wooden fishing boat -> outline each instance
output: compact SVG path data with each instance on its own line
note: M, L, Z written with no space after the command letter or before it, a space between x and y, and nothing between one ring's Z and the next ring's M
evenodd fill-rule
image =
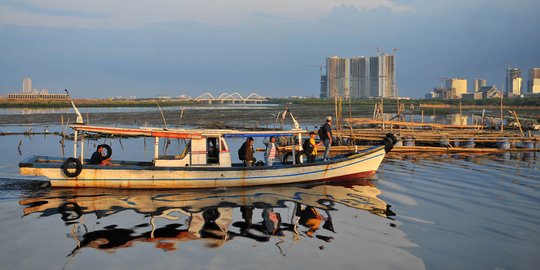
M80 124L71 126L74 130L74 157L68 158L41 156L33 156L26 159L19 164L21 175L43 176L48 178L52 187L94 187L117 188L207 188L252 186L295 183L315 181L330 181L373 176L390 147L384 145L372 147L359 152L336 156L326 161L321 160L311 163L304 163L301 159L301 135L307 131L301 129L285 131L259 132L245 132L233 130L200 130L141 128L124 128L100 126L89 126ZM84 158L84 138L81 134L100 134L120 136L141 136L155 138L154 158L151 162L129 161L113 161L113 166L92 165L88 164L89 160ZM297 136L299 144L292 148L292 156L298 157L290 164L279 164L275 166L264 166L246 167L240 163L232 163L230 149L225 138L246 136L257 137L280 136ZM172 156L159 156L159 142L160 138L170 138L190 140L181 154Z
M385 155L397 141L391 133L383 141L383 145L369 148L362 151L336 156L326 161L321 160L310 163L304 163L302 157L302 137L307 131L300 129L297 121L293 118L294 128L290 130L276 131L251 131L199 129L131 128L84 125L77 109L73 106L78 115L77 124L70 126L74 131L73 157L67 158L40 156L32 156L19 163L21 175L45 176L53 187L92 187L115 188L206 188L235 187L298 183L316 181L330 181L369 177L375 174ZM124 161L114 160L112 166L91 165L84 155L84 137L95 134L109 136L150 137L154 139L154 155L152 161ZM296 137L297 144L292 150L293 161L289 164L279 164L275 166L264 166L246 167L240 163L232 163L231 152L226 139L233 137L268 137L270 136L283 136ZM167 156L159 155L159 140L164 138L169 139L182 139L190 141L179 155ZM107 152L111 153L110 146Z
M226 139L232 137L243 137L294 136L298 137L298 145L292 148L292 156L300 157L301 137L305 130L298 130L263 132L246 132L231 130L189 130L181 129L169 130L150 128L123 128L99 126L73 125L75 138L74 149L74 157L68 158L32 156L19 163L21 175L43 176L48 178L52 187L94 187L117 188L207 188L252 186L295 183L315 181L330 181L369 177L375 173L389 148L383 145L344 155L335 156L327 161L320 160L312 163L305 163L299 158L293 160L292 164L280 164L273 166L263 166L245 167L242 163L231 163L231 152ZM113 161L113 166L92 165L88 164L89 160L84 158L84 142L82 134L102 134L120 136L142 136L155 138L154 158L151 162L129 161ZM181 154L172 156L159 156L159 142L160 138L174 138L190 140Z

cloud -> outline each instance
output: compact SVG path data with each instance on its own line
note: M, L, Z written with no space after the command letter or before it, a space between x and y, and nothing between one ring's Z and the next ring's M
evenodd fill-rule
M316 20L328 16L334 8L344 6L354 8L363 11L368 11L379 8L385 8L395 13L399 13L412 10L411 6L404 4L400 4L395 0L298 0L294 1L286 0L186 0L95 0L91 1L61 0L12 0L8 1L0 1L0 25L44 26L51 27L117 28L134 28L148 25L168 23L194 23L213 26L220 25L237 25L247 23L253 20L274 20L300 22Z

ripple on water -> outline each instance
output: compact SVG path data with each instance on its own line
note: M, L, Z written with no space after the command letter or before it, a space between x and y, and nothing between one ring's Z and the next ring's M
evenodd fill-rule
M540 262L538 248L540 237L537 231L540 226L540 196L538 188L540 178L535 157L513 154L504 156L484 155L463 157L458 155L416 158L394 158L387 160L378 176L383 199L393 206L397 221L403 223L400 227L419 248L412 249L413 254L425 259L428 268L447 269L455 269L473 265L477 268L500 268L525 269ZM416 205L404 203L403 196L415 199ZM511 262L507 258L512 256Z

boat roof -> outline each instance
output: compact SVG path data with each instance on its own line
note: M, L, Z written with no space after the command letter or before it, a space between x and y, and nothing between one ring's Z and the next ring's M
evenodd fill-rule
M205 137L216 137L221 135L225 137L258 137L281 136L292 136L301 133L307 133L307 130L298 129L271 131L247 131L228 129L171 129L147 127L119 127L101 126L81 125L77 124L70 127L77 131L82 131L99 134L121 135L128 136L154 137L184 139L199 139Z

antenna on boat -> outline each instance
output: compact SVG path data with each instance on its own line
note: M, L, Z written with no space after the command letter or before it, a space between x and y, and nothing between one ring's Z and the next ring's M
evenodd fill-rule
M65 91L71 103L74 110L77 115L76 122L76 124L84 124L82 115L80 113L69 94L68 90L66 88Z
M164 116L164 114L158 102L154 99L154 101L158 107L158 108L160 111L164 125L164 130L167 130L168 129L167 126L166 120Z
M297 121L294 117L292 113L289 112L289 114L290 114L293 121L293 122L295 129L300 129L299 123Z

